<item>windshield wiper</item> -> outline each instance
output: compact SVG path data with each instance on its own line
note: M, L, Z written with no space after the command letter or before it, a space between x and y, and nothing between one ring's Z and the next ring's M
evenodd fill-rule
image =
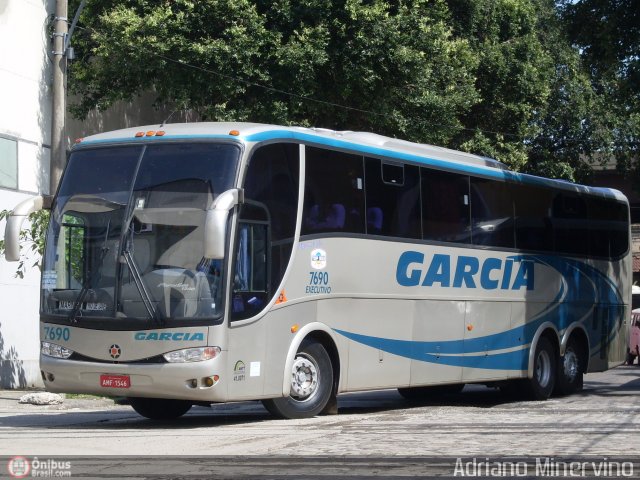
M79 313L81 317L81 313L82 305L87 294L87 293L91 292L94 299L98 299L95 291L90 288L90 285L94 283L94 273L96 277L100 274L103 263L109 248L107 247L108 237L110 230L111 220L109 220L101 249L101 253L96 267L94 272L87 272L82 288L77 296L70 314L68 320L73 323L77 323ZM99 278L95 278L96 282Z
M151 294L147 289L136 262L128 248L123 251L123 257L132 275L135 285L138 290L144 305L150 317L156 322L162 325L164 321L158 314L153 302L154 300Z

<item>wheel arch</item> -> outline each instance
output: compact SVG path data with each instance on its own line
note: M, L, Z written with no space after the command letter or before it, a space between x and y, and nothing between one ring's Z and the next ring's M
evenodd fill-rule
M333 393L338 393L340 381L343 377L342 372L342 364L337 346L337 339L335 333L326 325L318 322L314 322L304 326L298 331L290 344L287 355L283 372L282 396L287 396L289 393L291 380L290 379L290 374L296 354L304 340L308 339L312 339L320 343L325 349L330 357L333 373Z
M561 345L559 333L555 325L550 322L545 322L537 330L531 342L528 357L528 363L527 378L533 378L533 373L536 347L541 337L545 337L550 340L555 349L557 358L560 356L560 345Z

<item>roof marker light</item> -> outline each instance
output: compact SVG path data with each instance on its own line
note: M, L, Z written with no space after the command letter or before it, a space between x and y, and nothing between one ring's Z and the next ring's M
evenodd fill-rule
M147 131L146 134L147 138L148 137L154 136L156 132L154 131Z
M81 143L84 139L85 138L78 138L75 140L75 144L77 144Z
M164 136L166 132L164 131L158 131L154 134L157 136Z
M237 130L231 130L229 133L229 135L234 136L239 136L240 134L241 133Z
M145 135L144 132L137 132L135 135L136 138L139 138L144 136Z

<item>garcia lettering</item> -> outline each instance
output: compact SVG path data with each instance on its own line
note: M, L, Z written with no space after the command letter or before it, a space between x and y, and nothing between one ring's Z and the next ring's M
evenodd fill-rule
M152 332L139 331L134 334L135 340L143 341L204 341L204 334L200 332L193 333L185 332L160 332L150 331Z
M409 251L402 253L398 261L396 272L396 281L402 286L408 287L421 286L425 287L438 286L448 288L467 288L471 289L480 288L486 290L519 290L523 288L534 290L534 263L526 260L516 260L509 258L505 260L490 257L483 260L476 257L462 255L455 257L444 254L434 254L429 262L425 264L425 255L419 252Z

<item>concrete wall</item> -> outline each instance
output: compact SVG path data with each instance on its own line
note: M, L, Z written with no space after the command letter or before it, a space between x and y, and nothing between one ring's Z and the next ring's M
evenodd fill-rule
M170 106L154 106L155 98L154 93L146 93L129 102L120 101L106 111L91 111L86 119L79 120L67 115L66 127L67 135L70 146L77 139L93 134L117 129L148 125L158 125L170 117L170 123L189 122L199 121L194 113L187 111L174 112ZM71 98L68 103L73 104L75 99Z
M17 143L18 175L17 189L0 188L0 209L12 209L19 201L38 193L48 193L48 173L50 154L50 121L51 117L49 43L47 28L48 15L54 10L54 0L0 0L0 137ZM16 265L0 258L0 387L9 388L37 386L41 384L38 364L39 352L39 341L38 316L40 275L38 268L28 268L23 280L15 277ZM26 260L29 266L38 259L33 257ZM0 232L4 232L4 222L0 222Z

